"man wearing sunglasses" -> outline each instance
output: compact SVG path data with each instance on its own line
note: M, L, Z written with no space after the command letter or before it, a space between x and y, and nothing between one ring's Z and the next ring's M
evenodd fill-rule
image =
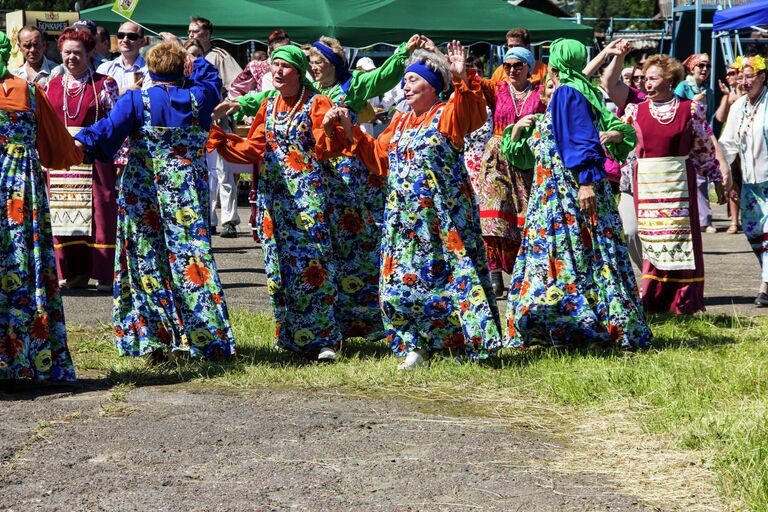
M146 60L139 54L141 47L145 45L145 40L142 28L135 23L128 21L121 25L117 33L119 56L113 60L104 62L98 67L97 72L112 77L118 84L121 94L130 89L141 89L144 82L144 77L147 72Z

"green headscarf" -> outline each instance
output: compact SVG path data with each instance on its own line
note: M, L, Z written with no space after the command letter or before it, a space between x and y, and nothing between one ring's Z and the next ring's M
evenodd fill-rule
M306 75L309 65L307 57L299 47L290 44L279 47L271 52L270 58L270 62L274 62L275 59L280 59L285 61L295 68L296 68L300 75L300 82L304 87L313 91L317 92L310 81L307 79Z
M606 107L601 93L582 72L587 63L587 54L586 47L576 40L559 38L553 42L550 48L549 68L557 70L560 83L569 86L581 93L593 107L598 115L600 131L607 131L616 130L623 134L623 139L621 143L605 143L606 148L612 158L620 162L624 162L628 154L635 146L637 142L637 137L634 128L621 122L614 113L610 112Z
M4 77L7 72L7 64L10 57L11 49L11 41L4 32L0 31L0 79Z

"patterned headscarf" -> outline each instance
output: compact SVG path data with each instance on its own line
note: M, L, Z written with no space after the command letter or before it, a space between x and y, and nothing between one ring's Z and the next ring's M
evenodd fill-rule
M700 53L696 54L692 54L682 62L683 65L689 73L692 73L696 65L700 62L704 60L709 60L709 55L706 53Z

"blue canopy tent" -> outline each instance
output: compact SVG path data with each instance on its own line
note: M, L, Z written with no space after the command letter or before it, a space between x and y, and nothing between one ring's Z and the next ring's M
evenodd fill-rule
M713 30L718 31L737 30L757 26L768 25L768 0L754 0L754 1L727 9L718 11L714 14L713 21Z

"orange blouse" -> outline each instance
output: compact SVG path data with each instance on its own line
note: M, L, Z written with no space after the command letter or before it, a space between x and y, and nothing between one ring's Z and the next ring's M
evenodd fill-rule
M358 156L368 169L377 174L386 175L389 170L389 152L393 150L390 141L399 127L401 131L427 125L431 123L439 108L444 105L443 112L438 122L438 131L448 138L456 148L463 148L465 136L481 127L487 119L486 105L479 76L471 75L466 81L453 79L454 93L447 103L438 103L428 111L418 116L411 112L398 112L385 131L376 138L362 131L358 125L353 126L354 143L351 148L352 152ZM326 147L334 147L330 143Z
M225 132L216 125L212 126L206 148L208 152L215 150L227 161L244 164L253 163L262 159L266 148L266 133L265 135L267 101L263 101L255 117L246 139L233 134ZM337 142L325 147L326 141L322 122L326 113L333 105L330 99L323 95L317 94L313 97L310 109L310 116L312 124L312 131L316 142L315 151L317 159L326 159L341 155L341 145ZM288 102L279 94L274 104L277 113L288 112L297 104ZM297 110L302 109L308 98L308 93L305 93ZM337 127L335 132L339 137L343 137L343 131L342 127ZM336 134L333 139L337 138Z
M36 148L38 152L40 163L46 168L63 169L82 162L84 157L82 151L75 146L73 138L54 111L45 94L38 84L34 84L36 101L35 117L37 122ZM30 106L29 84L21 78L6 76L2 81L2 87L0 87L0 110L8 112L29 112Z
M481 82L480 86L488 107L493 111L495 110L496 90L499 82L492 79L481 78Z

